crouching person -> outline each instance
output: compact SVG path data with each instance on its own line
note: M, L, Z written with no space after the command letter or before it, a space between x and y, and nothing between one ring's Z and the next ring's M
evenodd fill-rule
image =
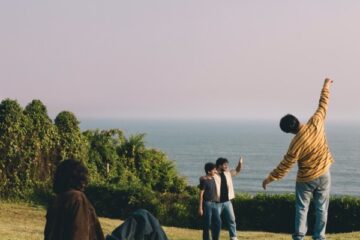
M159 222L151 213L144 209L138 209L131 214L131 216L126 219L123 224L116 228L111 234L112 235L107 235L106 240L168 240L168 239Z

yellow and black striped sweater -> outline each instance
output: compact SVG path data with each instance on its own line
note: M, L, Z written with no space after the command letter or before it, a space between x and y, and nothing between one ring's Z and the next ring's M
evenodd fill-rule
M280 163L269 175L270 179L274 180L278 180L282 178L287 174L294 163L298 162L297 182L308 182L317 178L327 172L330 166L334 161L328 146L324 128L324 124L327 110L329 95L329 91L327 88L323 88L322 90L318 108L315 113L306 124L300 126L299 131L292 140L288 150L282 161Z

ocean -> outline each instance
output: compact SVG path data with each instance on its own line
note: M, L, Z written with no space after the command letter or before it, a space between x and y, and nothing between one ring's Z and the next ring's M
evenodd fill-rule
M244 157L244 167L241 173L233 179L236 193L248 193L253 194L265 192L262 188L262 182L269 172L275 168L286 152L293 135L282 133L276 121L272 122L223 120L106 120L81 120L80 126L82 130L93 129L103 129L118 128L122 130L126 136L139 133L146 133L145 141L147 147L155 148L166 153L169 159L173 161L179 174L185 177L190 185L197 186L200 176L204 175L203 165L207 162L215 162L218 157L228 158L231 168L235 168L240 155ZM328 142L336 162L331 166L332 179L331 195L345 195L360 196L360 123L327 123L326 130ZM297 166L295 165L284 179L271 183L266 192L271 193L294 193Z

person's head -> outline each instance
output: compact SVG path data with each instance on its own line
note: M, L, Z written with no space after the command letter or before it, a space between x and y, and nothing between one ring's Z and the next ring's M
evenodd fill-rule
M227 159L225 158L220 157L220 159L219 157L216 161L216 165L217 169L221 171L225 171L228 170L228 163L229 163Z
M287 133L291 133L295 134L299 131L300 123L298 119L294 116L290 114L286 114L288 115L283 116L280 121L280 127L283 132Z
M53 184L53 188L54 192L58 194L66 191L72 189L83 191L85 187L88 182L88 171L86 167L79 161L71 159L68 159L61 162L57 167L55 172Z
M216 165L214 163L210 162L209 162L205 164L204 168L206 175L213 176L216 172Z

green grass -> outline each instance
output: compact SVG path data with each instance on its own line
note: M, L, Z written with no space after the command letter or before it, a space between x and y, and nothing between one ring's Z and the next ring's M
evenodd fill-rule
M45 221L45 216L46 212L44 208L40 206L34 206L23 203L18 203L0 202L0 240L38 240L43 239L43 232ZM163 227L169 239L176 240L198 240L202 238L202 232L198 230L170 227ZM279 234L275 233L239 231L238 233L239 239L268 240L281 240L290 239L290 234ZM352 232L354 233L331 234L327 234L327 239L334 240L351 240L360 239L360 232ZM105 234L109 233L123 221L105 218L100 218L100 221ZM221 235L221 239L229 239L227 231L222 231ZM309 240L312 238L308 237L306 238Z

